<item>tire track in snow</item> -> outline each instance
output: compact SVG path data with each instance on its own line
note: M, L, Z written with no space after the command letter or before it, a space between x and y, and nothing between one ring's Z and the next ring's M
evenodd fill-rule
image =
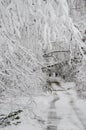
M55 102L60 99L56 98L54 98L52 102L50 104L49 112L48 113L48 117L47 126L46 130L57 130L57 125L60 119L58 117L56 111Z

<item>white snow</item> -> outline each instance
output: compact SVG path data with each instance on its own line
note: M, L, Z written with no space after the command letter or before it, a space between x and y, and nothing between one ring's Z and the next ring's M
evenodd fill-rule
M71 89L63 91L58 91L52 94L47 93L45 94L35 95L32 99L32 101L34 101L34 103L31 104L31 103L31 99L28 97L21 97L14 100L11 99L13 103L17 105L17 109L23 109L23 113L22 111L20 118L21 116L21 123L18 125L17 126L13 125L7 127L1 128L0 129L3 130L29 130L46 130L46 128L48 121L48 114L50 110L50 104L52 100L57 98L60 99L56 101L55 104L57 116L59 120L58 119L57 126L58 130L85 130L86 123L86 101L84 101L78 98L77 95L77 94L74 89L74 83L64 83L64 85L63 87L71 86ZM11 107L12 111L16 109ZM32 105L30 107L30 104ZM3 110L5 111L4 108ZM35 116L33 115L35 114ZM33 113L34 111L34 114Z
M0 120L1 118L1 114L5 114L7 118L8 114L14 112L18 110L24 110L19 115L20 118L19 121L22 122L17 125L13 124L13 120L10 119L11 125L1 128L0 124L0 130L46 130L49 125L49 121L52 119L48 119L51 110L51 115L56 113L57 120L51 121L57 125L54 129L63 130L86 130L86 100L81 100L77 95L75 88L75 84L72 82L65 82L65 83L61 81L61 88L55 85L57 84L52 84L52 88L56 90L50 93L49 92L43 93L43 86L46 82L46 77L43 73L41 69L43 66L50 65L67 60L71 62L71 58L73 61L73 57L76 56L77 52L82 53L81 60L83 57L86 61L86 56L81 48L83 44L84 49L86 46L81 40L82 36L78 29L74 27L74 23L69 15L68 5L66 0L1 0L0 3ZM47 52L53 51L55 50L70 50L70 55L66 56L65 54L61 54L59 53L57 57L53 55L49 60L49 56L46 62L43 58L44 51ZM82 69L80 74L77 78L79 81L80 75L85 82L86 75ZM80 25L82 29L85 28ZM84 69L86 66L82 66Z

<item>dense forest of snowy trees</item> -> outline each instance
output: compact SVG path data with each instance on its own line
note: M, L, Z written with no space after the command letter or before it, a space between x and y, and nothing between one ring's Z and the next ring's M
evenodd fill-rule
M21 0L17 1L18 0L1 0L0 3L0 42L1 40L0 48L0 52L1 56L0 61L0 66L1 71L0 72L0 76L1 92L6 91L8 91L14 89L14 91L26 91L26 90L30 91L31 87L36 89L36 86L38 87L37 89L39 89L43 82L45 76L46 75L42 73L41 68L47 66L47 65L60 64L58 63L66 64L62 62L67 62L69 63L68 71L63 73L66 73L65 77L69 76L69 70L73 71L77 71L75 70L70 70L77 67L83 62L82 61L85 57L84 53L83 52L83 46L85 46L82 40L82 36L79 31L73 23L70 17L69 18L69 13L68 11L70 8L70 15L73 7L74 5L77 10L77 6L81 7L82 6L84 7L83 11L84 13L86 9L85 6L86 2L84 0L83 2L74 0L75 1L68 1L69 5L70 5L68 10L68 7L66 0L58 1L40 1L24 0L26 1ZM51 53L52 52L51 56L47 56L43 57L44 54ZM63 71L59 73L62 75ZM82 7L80 11L82 12ZM64 68L60 68L63 69L64 71ZM71 76L74 74L70 75Z
M47 79L49 75L53 75L54 72L60 77L62 81L67 82L75 82L75 89L80 99L81 98L86 98L86 0L0 0L0 102L5 102L1 100L12 97L14 98L18 96L18 98L22 96L29 96L37 94L38 95L42 93L46 93L48 90Z

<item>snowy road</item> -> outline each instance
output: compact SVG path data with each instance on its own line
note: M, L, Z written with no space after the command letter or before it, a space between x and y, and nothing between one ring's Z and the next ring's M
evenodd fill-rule
M83 115L81 110L80 107L78 107L76 103L78 99L77 100L77 95L75 91L73 90L75 89L70 89L72 90L61 91L57 91L56 94L58 95L54 95L54 99L51 101L48 114L47 125L46 130L86 130L86 115ZM55 83L54 86L55 88Z
M12 98L8 99L11 100L11 104L8 107L6 105L3 105L2 113L5 113L5 110L8 111L7 114L9 113L10 109L13 110L11 111L22 109L23 111L20 116L19 122L20 121L22 122L18 125L13 125L13 121L11 121L11 125L3 128L0 128L2 130L40 130L86 130L86 101L78 98L76 92L72 86L74 86L73 84L67 83L65 84L63 84L61 88L60 88L54 84L54 88L57 88L57 91L54 92L50 94L51 93L45 93L38 95L34 96L33 99L35 103L30 109L31 103L29 103L29 97L22 97L15 99L10 99ZM34 116L32 112L34 112L35 116L34 118ZM61 90L64 88L65 88L63 91ZM12 107L10 108L10 107L12 104ZM15 106L15 103L17 105ZM1 109L1 105L0 107ZM5 109L3 108L5 107ZM71 89L68 89L69 88ZM7 104L7 101L6 102ZM7 107L7 110L6 108ZM32 109L33 108L33 111Z

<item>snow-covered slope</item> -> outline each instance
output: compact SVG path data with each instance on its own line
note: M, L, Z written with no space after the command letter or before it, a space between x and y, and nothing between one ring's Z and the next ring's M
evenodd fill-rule
M86 26L86 1L84 0L68 0L69 9L69 13L72 18L75 25L80 31L83 36L83 40L85 43L86 39L86 32L85 34Z
M85 105L83 100L79 99L75 90L76 84L73 90L69 89L71 85L67 86L67 84L62 87L68 87L69 94L66 91L67 89L60 92L56 92L54 95L48 93L44 94L43 91L43 87L46 87L46 74L42 73L44 67L48 69L54 67L52 70L59 72L61 77L64 73L65 81L69 80L70 81L76 81L78 86L78 94L83 87L83 79L85 87L85 75L84 71L86 71L83 67L85 68L86 54L85 56L86 50L86 46L82 39L83 37L76 25L74 25L73 21L69 13L69 7L66 0L0 0L0 103L1 101L0 108L0 128L5 129L11 129L11 130L15 129L22 130L30 128L30 130L39 130L48 129L47 124L48 126L49 121L47 117L50 115L49 110L51 109L52 99L55 99L55 95L56 93L56 98L60 99L56 102L54 102L56 106L54 108L54 112L57 113L58 119L62 122L57 123L59 130L71 129L76 130L84 130L84 127L86 127L85 122L85 115L77 117L78 113L80 113L84 109ZM78 112L76 110L75 103L78 108ZM72 96L73 100L70 100ZM81 111L79 112L79 107ZM84 106L81 108L80 106Z
M78 62L80 62L83 56L82 55L83 53L81 49L81 37L82 37L79 31L75 28L71 19L69 15L68 5L66 0L44 0L33 0L35 1L29 0L1 0L0 3L0 74L0 81L1 91L17 88L15 90L24 92L25 91L30 91L31 88L35 88L37 91L36 87L40 88L40 84L43 84L42 79L44 79L44 77L41 71L41 67L45 65L47 60L47 64L52 64L63 61L67 60L70 64L73 59L74 58L79 59ZM56 55L44 61L43 56L43 54L48 52L49 51L55 51L53 50L60 51L67 51L66 53L57 53ZM70 54L68 53L67 52L70 52Z

